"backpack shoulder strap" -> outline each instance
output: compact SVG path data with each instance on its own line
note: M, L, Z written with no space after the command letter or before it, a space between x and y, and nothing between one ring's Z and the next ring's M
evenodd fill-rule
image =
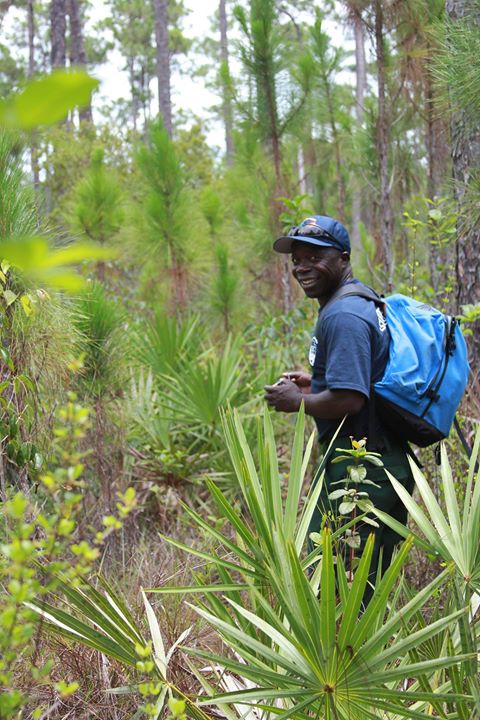
M385 300L376 292L371 288L363 284L353 283L346 283L348 284L341 285L334 293L322 308L322 311L333 302L344 297L351 296L357 296L372 301L384 311L385 307Z

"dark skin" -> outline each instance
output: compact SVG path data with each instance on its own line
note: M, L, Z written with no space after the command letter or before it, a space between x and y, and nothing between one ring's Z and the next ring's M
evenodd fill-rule
M306 414L328 420L340 419L347 415L355 415L360 411L366 400L362 394L352 390L326 390L319 393L311 393L311 374L299 371L286 372L278 383L265 386L265 399L270 406L281 412L297 412L303 399ZM342 283L353 278L349 254L330 247L322 247L299 241L294 241L292 248L293 275L308 297L317 300L320 306L324 305Z

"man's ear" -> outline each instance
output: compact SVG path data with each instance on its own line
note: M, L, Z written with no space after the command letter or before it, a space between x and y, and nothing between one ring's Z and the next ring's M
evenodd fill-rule
M342 252L341 256L343 261L345 262L349 262L350 260L350 255L349 253L345 251L346 252Z

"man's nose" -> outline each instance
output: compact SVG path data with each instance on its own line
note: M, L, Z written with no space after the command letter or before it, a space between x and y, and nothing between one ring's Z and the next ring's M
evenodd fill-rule
M299 259L296 264L294 270L298 271L307 270L311 269L312 265L311 261L307 258L303 258L305 259Z

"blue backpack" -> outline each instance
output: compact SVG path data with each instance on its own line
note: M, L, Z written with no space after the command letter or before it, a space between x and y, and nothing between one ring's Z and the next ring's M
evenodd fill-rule
M400 294L396 294L383 298L366 286L361 285L353 286L348 284L341 287L330 300L335 300L348 295L356 295L373 301L380 307L386 318L391 338L389 356L383 377L373 385L375 409L384 423L398 436L421 447L426 447L448 436L458 406L464 393L469 373L466 344L456 318L445 314L426 304Z

